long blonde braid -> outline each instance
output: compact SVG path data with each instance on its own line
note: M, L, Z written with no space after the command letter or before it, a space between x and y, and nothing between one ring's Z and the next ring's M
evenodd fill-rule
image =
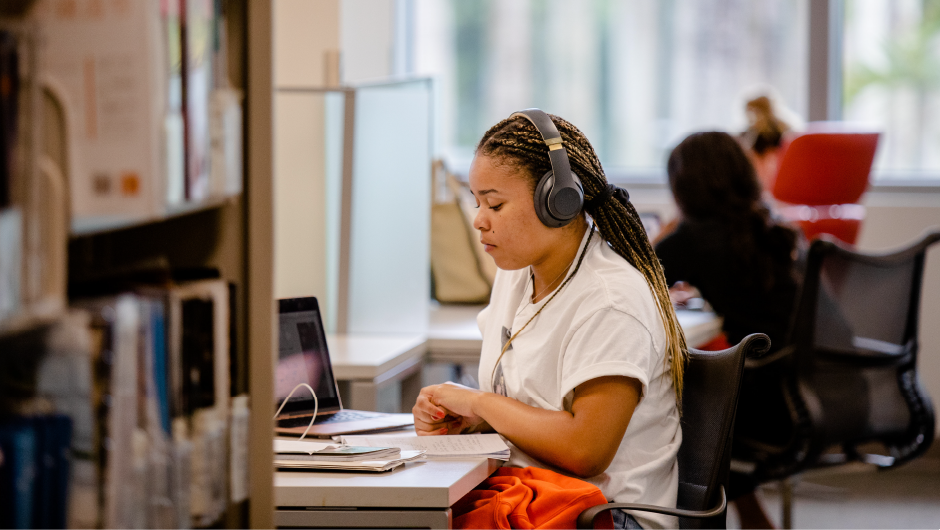
M609 243L613 250L641 272L655 297L666 334L666 362L671 372L677 402L681 408L684 369L688 356L684 333L679 325L670 297L662 267L654 252L635 208L628 200L626 205L612 199L591 202L595 198L605 194L608 187L607 179L595 151L583 133L567 121L554 115L549 115L561 135L572 170L581 180L584 190L586 209L598 227L600 235ZM526 119L518 117L501 121L486 132L477 147L476 154L498 159L502 163L524 170L528 173L533 191L538 179L551 169L547 147L537 129Z

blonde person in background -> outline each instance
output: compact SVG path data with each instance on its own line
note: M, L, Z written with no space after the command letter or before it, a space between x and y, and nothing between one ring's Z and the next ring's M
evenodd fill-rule
M745 105L748 126L739 138L756 172L761 185L768 199L773 186L779 163L779 153L785 134L792 130L792 126L780 116L784 114L791 114L776 103L777 98L768 93L759 95L748 100Z

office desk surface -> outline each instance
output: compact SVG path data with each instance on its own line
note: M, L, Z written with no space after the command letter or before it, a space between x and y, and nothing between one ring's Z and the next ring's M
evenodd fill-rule
M426 336L419 334L404 334L402 335L327 335L327 341L335 378L339 380L375 379L391 372L399 365L410 365L421 361L426 351Z
M478 305L436 305L431 307L427 347L429 356L433 360L443 362L477 362L482 344L482 338L476 323L476 315L486 306ZM721 332L722 319L712 312L677 310L677 318L685 333L689 345L694 347L707 343Z
M676 313L679 323L686 335L687 344L692 347L702 346L718 336L722 329L723 319L713 312L682 310L677 310Z
M274 505L280 508L295 507L422 508L447 509L498 469L500 461L480 458L460 461L437 460L409 463L390 472L382 473L333 473L296 471L277 471L274 477Z

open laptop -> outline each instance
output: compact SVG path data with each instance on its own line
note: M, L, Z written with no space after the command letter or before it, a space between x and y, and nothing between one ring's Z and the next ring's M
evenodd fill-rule
M315 297L279 299L279 352L275 378L275 395L279 406L297 384L306 383L313 388L318 399L317 417L307 436L327 436L384 430L413 425L412 414L391 414L343 409L333 372L318 303ZM301 387L295 391L286 404L277 419L275 431L279 434L302 434L309 423L314 410L314 400L307 388Z

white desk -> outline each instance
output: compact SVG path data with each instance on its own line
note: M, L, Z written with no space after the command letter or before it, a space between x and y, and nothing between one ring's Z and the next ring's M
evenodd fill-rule
M685 334L688 346L693 347L698 347L707 343L719 335L722 331L723 319L713 312L682 310L677 310L676 313L679 323Z
M501 462L487 459L473 459L458 461L433 461L409 463L390 472L377 474L278 471L274 476L275 524L279 527L317 527L326 528L347 527L370 528L451 528L451 506L496 471Z
M455 363L478 363L482 343L482 337L476 324L476 316L484 306L472 305L439 305L431 307L428 343L428 356L431 361ZM690 346L701 346L717 336L721 332L722 319L712 312L677 310L677 317Z
M402 409L410 410L421 388L421 370L426 352L426 336L417 334L401 335L327 335L327 341L335 377L340 387L344 407L362 410L375 410L385 412L398 412Z

